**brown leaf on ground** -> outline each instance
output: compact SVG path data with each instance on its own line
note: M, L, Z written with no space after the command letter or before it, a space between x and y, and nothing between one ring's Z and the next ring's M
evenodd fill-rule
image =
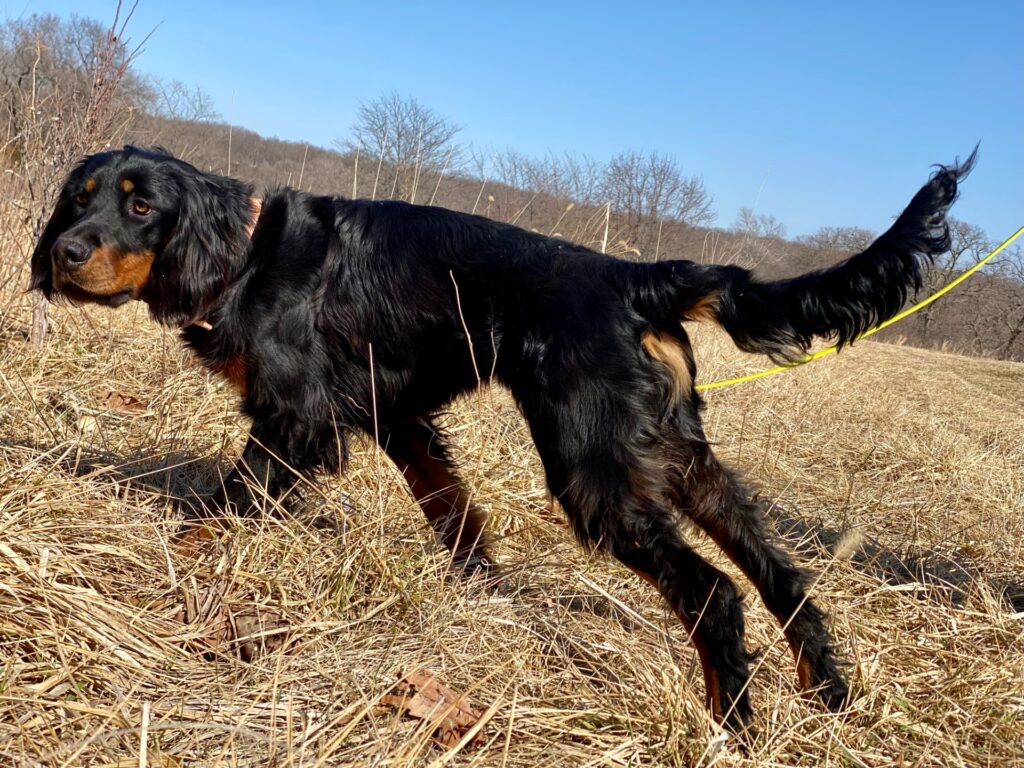
M105 406L112 410L117 410L129 412L143 412L147 410L147 406L140 399L112 390L106 392L102 399Z
M176 549L183 555L192 559L197 559L209 550L212 544L218 542L218 537L224 531L221 527L199 521L190 521L182 526L172 539Z
M399 713L414 719L436 722L436 728L433 734L433 740L444 748L451 748L481 719L481 713L472 708L461 695L439 682L428 670L406 674L396 685L393 693L382 697L382 703L396 708ZM482 739L482 733L476 733L469 744L479 743Z
M256 606L252 606L238 611L228 610L228 620L230 628L230 643L243 661L252 661L259 656L265 655L285 646L288 641L288 634L284 631L288 624L278 613Z
M277 611L258 605L221 602L212 589L201 595L188 596L179 613L179 619L186 623L200 622L199 630L191 637L190 645L203 654L236 654L242 661L249 662L288 645L290 641L287 622Z

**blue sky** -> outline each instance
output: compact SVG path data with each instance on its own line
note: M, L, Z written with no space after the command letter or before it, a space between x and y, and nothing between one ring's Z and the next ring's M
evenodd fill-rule
M204 89L226 120L267 135L328 146L349 135L359 103L393 91L415 98L463 127L461 139L478 147L536 154L571 152L604 159L621 150L654 150L675 156L686 173L700 175L714 198L720 226L731 226L741 205L779 218L793 237L833 224L883 230L927 176L931 165L964 156L981 140L980 165L966 185L954 213L1001 240L1024 222L1024 2L728 2L707 3L409 2L214 2L141 0L129 31L137 41L156 28L139 61L140 70ZM36 13L80 14L108 22L114 0L23 0L0 5L7 18Z

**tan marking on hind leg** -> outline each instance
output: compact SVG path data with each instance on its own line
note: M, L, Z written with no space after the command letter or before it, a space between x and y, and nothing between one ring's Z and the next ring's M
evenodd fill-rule
M687 396L692 393L693 379L691 372L692 359L690 348L674 336L647 329L641 337L642 346L649 357L663 365L672 383L672 402L677 401L680 397Z

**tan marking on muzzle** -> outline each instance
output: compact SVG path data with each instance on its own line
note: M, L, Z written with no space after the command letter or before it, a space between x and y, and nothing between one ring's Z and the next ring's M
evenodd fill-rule
M101 245L93 250L88 261L80 267L70 272L55 268L55 284L58 288L65 283L70 283L99 296L111 296L130 289L136 297L147 283L155 256L152 251L125 252L107 245Z

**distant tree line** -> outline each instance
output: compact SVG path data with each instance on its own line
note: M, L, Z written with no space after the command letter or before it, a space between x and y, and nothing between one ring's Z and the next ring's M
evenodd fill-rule
M857 227L824 227L812 236L788 240L783 225L771 216L743 207L731 226L717 227L714 201L700 176L685 171L674 157L654 152L624 151L605 161L578 155L528 156L513 150L487 151L460 143L460 127L415 99L392 93L362 104L352 129L330 149L272 139L222 123L210 98L201 89L144 76L136 67L138 50L125 35L130 13L107 25L76 17L34 16L0 24L0 106L8 128L0 155L6 174L2 194L2 226L25 228L25 243L34 237L65 169L80 155L123 142L164 146L202 169L241 177L262 188L286 183L312 192L401 199L482 214L633 260L682 259L749 266L773 278L824 267L866 247L877 234ZM1019 245L946 297L886 332L882 339L1024 361L1024 253ZM979 227L953 219L953 250L927 269L921 295L931 293L987 253L995 245Z

